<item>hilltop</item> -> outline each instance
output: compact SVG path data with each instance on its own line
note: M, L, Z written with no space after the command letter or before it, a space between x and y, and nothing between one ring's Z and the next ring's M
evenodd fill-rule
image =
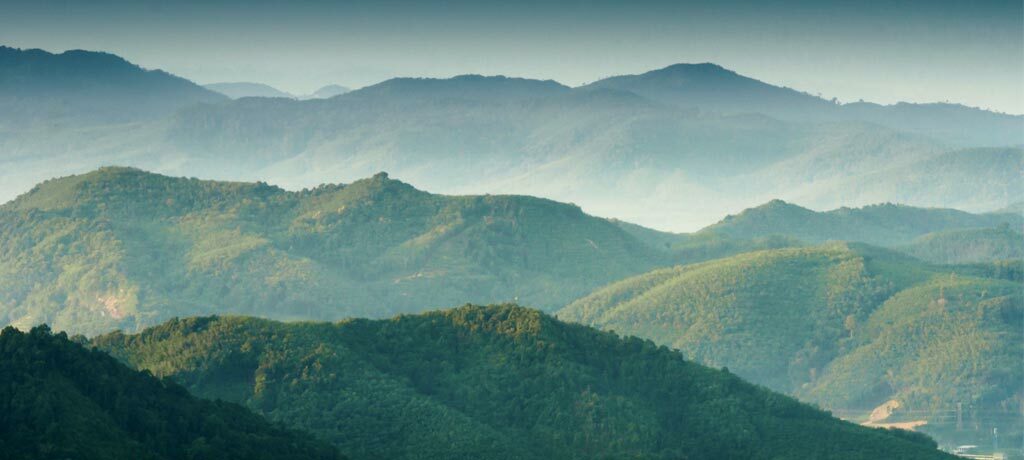
M102 352L87 349L61 334L53 336L45 326L24 333L9 327L0 332L0 350L4 357L0 362L0 445L6 458L37 459L52 458L150 460L195 458L242 459L305 459L328 460L341 458L333 448L301 433L280 428L236 404L197 399L177 384L135 371Z
M136 335L111 334L94 339L91 344L153 374L174 379L198 394L236 401L292 427L308 429L353 458L444 459L674 458L709 459L730 458L763 459L774 458L871 459L883 456L911 459L950 458L922 435L854 426L792 399L746 383L730 373L707 368L685 361L680 354L638 339L627 339L558 321L539 312L510 305L483 307L471 306L386 320L354 320L337 323L284 323L246 318L191 318L171 321Z
M326 185L294 193L263 183L221 182L169 177L126 168L104 168L91 173L48 181L0 208L0 319L21 326L47 323L60 330L94 334L117 328L137 330L175 316L217 313L237 313L284 319L337 319L353 316L379 317L472 301L492 302L518 300L551 310L605 283L668 263L668 255L647 246L611 222L587 215L575 206L524 196L446 196L427 193L382 174L345 185Z

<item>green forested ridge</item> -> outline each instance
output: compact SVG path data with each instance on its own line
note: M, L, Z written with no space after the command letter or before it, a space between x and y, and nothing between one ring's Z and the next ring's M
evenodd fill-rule
M196 399L178 384L132 370L103 352L88 349L69 340L64 334L54 335L43 325L25 333L7 327L0 334L0 444L0 457L11 459L169 460L174 459L317 459L324 460L340 458L334 448L307 435L275 426L244 408L232 403Z
M352 458L424 459L431 458L549 459L566 458L816 459L945 458L925 436L855 426L786 397L746 383L731 374L690 363L677 353L651 343L560 322L537 311L509 305L482 307L471 306L386 320L349 320L338 323L285 323L241 317L213 317L173 320L131 336L117 332L92 339L91 344L155 375L171 377L199 395L235 400L273 419L331 441Z
M901 402L904 411L947 411L959 402L1006 422L999 429L1010 438L1020 431L1019 410L1024 394L1024 366L1020 359L1024 311L1020 261L958 266L935 266L886 250L861 245L833 243L823 246L754 252L698 264L662 269L620 281L576 301L558 313L559 318L646 338L678 349L688 357L713 366L727 366L742 377L835 410L866 411L892 398ZM925 429L940 429L946 418Z
M526 196L447 196L428 194L382 174L347 185L328 185L295 193L261 183L232 183L168 177L125 168L104 168L92 173L48 181L0 208L0 314L3 322L24 326L47 323L57 329L94 335L115 328L136 330L174 316L231 312L287 319L337 319L349 316L382 316L474 301L486 302L518 300L553 309L603 284L669 262L664 252L646 246L611 222L584 214L578 207Z

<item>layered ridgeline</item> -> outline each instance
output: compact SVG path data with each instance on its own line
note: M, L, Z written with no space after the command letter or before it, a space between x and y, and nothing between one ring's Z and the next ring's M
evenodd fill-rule
M381 174L346 185L329 185L294 193L261 183L232 183L168 177L125 168L104 168L92 173L48 181L0 208L0 319L23 327L46 322L56 329L95 335L116 328L137 330L175 316L230 312L284 319L337 319L353 316L377 317L473 302L522 301L552 310L606 283L668 263L665 255L643 244L611 222L584 214L578 207L525 196L446 196L429 194Z
M725 218L719 222L691 235L680 236L674 241L670 241L670 246L683 247L693 241L734 240L742 241L772 237L783 237L813 244L834 240L862 242L897 249L928 261L940 263L966 263L1021 258L1023 241L1019 231L1024 225L1024 216L1018 213L1003 213L973 214L953 209L923 208L892 204L871 205L860 208L842 208L824 212L818 212L779 200L774 200L768 203Z
M857 419L864 419L873 408L894 399L902 406L893 419L905 416L929 421L925 430L943 434L943 441L956 440L946 432L958 403L973 409L979 426L969 434L990 433L994 427L1011 438L1020 431L1020 404L1023 397L1024 365L1020 360L1024 314L1020 261L968 266L933 266L898 253L862 245L832 243L824 246L757 251L702 263L662 269L614 283L565 307L558 318L646 338L677 349L690 358L713 367L726 366L737 375Z
M310 431L353 458L424 459L557 459L568 458L723 459L815 458L819 459L946 458L928 438L909 433L859 427L765 389L744 382L734 375L686 362L680 354L638 339L626 339L577 325L564 324L537 311L508 305L485 307L472 306L388 320L351 320L340 323L284 323L240 317L176 319L133 336L116 333L93 339L90 343L141 369L176 380L197 394L240 402L274 420Z
M12 129L0 136L0 200L12 198L46 177L82 172L106 164L125 164L177 175L270 181L295 190L325 182L352 181L384 169L422 188L445 193L517 193L577 203L589 212L671 230L693 230L717 220L723 209L742 209L777 197L824 209L889 201L983 211L1005 207L1024 193L1018 175L1024 153L1020 148L985 150L959 148L1024 144L1024 118L946 105L901 105L862 111L744 77L714 65L677 65L635 78L614 78L576 89L550 81L469 75L445 79L398 78L323 100L247 98L216 104L199 104L189 95L169 98L177 111L157 120L141 116L131 130L108 125L75 130L53 122L37 130ZM128 108L116 112L132 118L132 106L147 104L90 89L107 81L95 76L96 84L82 86L77 97L94 99L97 114L129 100ZM113 60L109 55L82 52L46 57L73 66L78 55L91 61ZM22 91L25 106L46 107L47 99ZM35 53L12 50L18 69ZM818 109L845 114L840 117L817 115ZM787 116L793 110L814 116Z
M179 385L130 368L104 353L87 349L61 335L51 335L47 328L40 327L26 333L7 327L0 335L0 382L0 450L5 458L30 459L70 458L87 460L256 459L291 459L328 460L341 458L334 448L307 435L275 426L241 406L231 403L207 401L195 398Z

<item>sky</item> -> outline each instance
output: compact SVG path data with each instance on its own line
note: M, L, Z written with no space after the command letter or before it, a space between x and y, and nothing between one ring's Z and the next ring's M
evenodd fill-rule
M304 94L330 83L356 88L399 76L446 77L469 73L551 79L575 86L613 75L639 73L681 62L712 62L759 80L849 102L861 99L880 103L949 101L1014 114L1024 114L1024 6L1022 1L876 0L848 1L770 0L671 1L657 0L614 1L460 0L443 1L209 0L0 0L0 45L49 50L83 49L112 52L147 68L160 68L203 84L226 81L262 82L295 94Z

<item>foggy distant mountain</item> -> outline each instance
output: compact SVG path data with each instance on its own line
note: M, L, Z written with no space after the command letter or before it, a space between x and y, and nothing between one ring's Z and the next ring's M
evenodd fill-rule
M35 123L53 124L67 122L78 124L122 123L161 118L181 108L199 103L213 103L226 101L227 97L199 86L189 81L159 70L146 70L112 54L77 50L54 54L37 49L25 50L0 46L0 126L26 126Z
M325 99L344 94L352 91L349 88L335 84L327 85L320 88L311 94L301 97L304 99Z
M266 97L295 98L294 95L284 92L265 84L246 82L225 82L202 85L208 89L225 95L232 99L238 99L244 97Z
M245 98L233 101L177 77L141 69L109 54L78 52L107 59L108 65L138 77L173 81L182 94L205 96L160 98L163 116L134 114L137 100L102 74L76 73L75 79L93 82L73 92L74 106L96 108L87 114L112 112L111 120L139 122L128 130L111 123L94 123L87 131L51 125L64 115L48 108L63 85L45 79L35 87L53 87L53 91L19 92L23 110L7 111L52 123L33 130L0 130L0 200L10 199L47 177L83 172L107 164L126 164L168 174L242 180L263 180L288 188L312 187L322 183L349 182L385 169L424 189L439 193L509 193L534 195L577 204L591 214L622 219L666 230L694 230L719 220L724 214L779 198L823 209L887 202L985 212L1019 201L1021 148L961 149L965 141L969 147L1024 144L1024 118L945 104L880 106L869 104L840 105L795 90L768 85L712 64L682 64L636 76L614 77L575 89L550 80L464 75L446 79L397 78L327 99Z
M598 81L586 86L594 88L610 88L631 91L647 98L683 107L725 113L759 113L785 120L805 122L836 121L859 121L873 123L904 131L929 135L939 140L965 146L996 146L1024 144L1024 117L997 113L950 103L917 104L903 103L884 105L863 102L842 104L788 88L775 86L744 76L710 63L698 64L679 64L637 75L616 76Z
M642 74L610 77L584 86L584 88L607 88L630 91L649 99L686 108L697 108L707 111L725 113L759 113L783 119L803 119L812 114L828 113L836 108L833 102L788 88L777 87L739 74L711 63L696 64L677 64Z
M350 96L360 98L374 97L383 98L400 98L421 100L468 100L494 102L520 101L553 96L570 92L571 88L551 80L538 80L500 76L461 75L446 79L424 78L396 78L352 92Z

